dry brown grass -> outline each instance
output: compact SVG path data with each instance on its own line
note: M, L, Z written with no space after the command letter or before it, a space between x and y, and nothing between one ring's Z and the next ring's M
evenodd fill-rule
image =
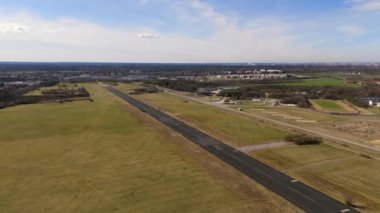
M86 85L96 95L95 102L76 102L72 103L17 106L0 111L0 194L0 212L178 212L266 212L271 211L280 212L284 209L291 212L296 210L289 203L248 179L198 148L187 141L113 96L108 96L106 92L97 85Z

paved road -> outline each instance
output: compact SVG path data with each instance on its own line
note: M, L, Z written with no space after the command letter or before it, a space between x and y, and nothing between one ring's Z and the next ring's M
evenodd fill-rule
M208 105L220 108L237 113L263 120L283 126L298 130L315 135L319 136L327 140L331 140L338 143L351 145L362 148L372 151L376 153L380 153L380 148L369 145L362 142L359 142L346 139L335 136L330 134L324 133L304 127L296 125L291 124L264 116L253 112L250 112L238 111L227 106L219 103L208 102L195 99L196 98L191 98L184 95L179 94L173 91L169 91L167 90L168 93L181 97L192 100L196 102L202 103Z
M309 212L327 213L330 212L357 212L357 211L318 191L267 165L230 146L225 144L198 130L148 105L143 103L120 91L110 86L105 86L109 91L157 120L214 155L246 175L294 204L304 211Z

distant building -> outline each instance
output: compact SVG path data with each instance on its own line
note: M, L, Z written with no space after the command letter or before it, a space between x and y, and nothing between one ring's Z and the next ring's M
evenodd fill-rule
M370 100L369 102L369 106L373 106L380 107L380 101L378 102Z
M193 76L176 76L176 79L179 80L194 80L195 77Z
M210 95L211 94L211 90L208 88L198 88L196 93L199 95Z
M10 82L6 83L6 85L11 86L25 86L29 85L25 82L21 81L13 81L15 82Z
M211 92L213 95L217 95L221 94L224 90L220 89L215 90L211 91Z
M261 102L263 101L259 98L253 98L252 101L255 102Z
M366 98L361 98L362 101L367 102L369 106L380 107L380 97L364 97Z
M241 104L241 101L237 100L236 102L236 100L232 100L229 98L224 98L222 101L223 104L226 104L239 105Z

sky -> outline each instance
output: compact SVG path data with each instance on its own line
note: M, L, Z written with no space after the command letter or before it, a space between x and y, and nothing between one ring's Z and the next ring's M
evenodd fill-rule
M75 62L136 62L169 63L260 63L351 62L380 62L380 0L208 0L0 0L0 61Z

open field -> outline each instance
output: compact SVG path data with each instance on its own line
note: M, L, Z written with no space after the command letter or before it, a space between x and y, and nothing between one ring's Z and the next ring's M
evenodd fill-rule
M324 144L320 145L285 147L277 149L254 152L252 155L274 166L287 172L293 176L326 193L344 202L349 196L353 199L355 204L361 205L366 207L359 210L366 212L376 212L380 207L380 186L377 184L380 180L380 162L377 160L369 159L341 150L340 150Z
M352 153L335 148L331 146L324 144L319 145L312 145L298 146L286 147L255 152L254 151L252 155L261 159L265 159L265 161L281 169L290 169L309 164L338 158L352 156Z
M172 135L168 130L142 115L135 109L126 105L96 85L87 85L88 90L96 95L94 102L78 102L59 104L24 105L0 110L0 175L0 212L174 212L179 209L184 212L252 212L252 209L261 212L273 211L278 212L295 210L292 206L282 199L258 185L245 179L201 152L186 153L180 144L186 144L181 137ZM209 163L203 166L204 159ZM192 146L191 150L198 150Z
M373 140L376 139L380 139L380 117L379 120L367 121L354 121L344 122L331 125L336 129L340 131L357 135L367 139Z
M310 100L314 108L320 111L328 113L357 113L355 110L343 102L341 101L332 100L324 99L316 99L314 100Z
M371 107L373 108L369 108L369 112L370 111L376 114L376 115L380 115L380 107Z
M251 101L242 101L242 105L234 106L230 106L230 108L242 108L249 112L251 111L257 113L261 113L273 118L274 118L295 124L299 124L298 120L310 120L315 121L318 123L339 122L347 120L347 118L339 117L319 112L311 109L307 109L295 107L274 107L260 103L255 103Z
M134 96L137 98L158 107L162 110L176 116L181 119L193 125L202 129L217 138L222 140L227 143L237 146L244 146L250 144L258 144L270 141L281 141L287 134L287 132L278 129L262 122L253 120L240 115L238 115L208 106L192 101L187 101L186 99L165 93L159 93L157 94L146 94Z
M380 187L378 183L380 182L380 165L378 161L361 157L357 157L339 161L326 163L315 167L299 170L292 173L295 176L315 187L319 187L326 193L333 195L339 199L344 200L348 198L351 198L355 204L362 207L360 210L364 212L377 212L380 208Z
M335 101L331 100L315 100L313 101L321 107L327 110L344 110L344 108Z
M142 86L142 83L140 82L133 82L129 83L120 83L116 86L118 87L122 87L124 90L131 91L134 89L136 89Z

